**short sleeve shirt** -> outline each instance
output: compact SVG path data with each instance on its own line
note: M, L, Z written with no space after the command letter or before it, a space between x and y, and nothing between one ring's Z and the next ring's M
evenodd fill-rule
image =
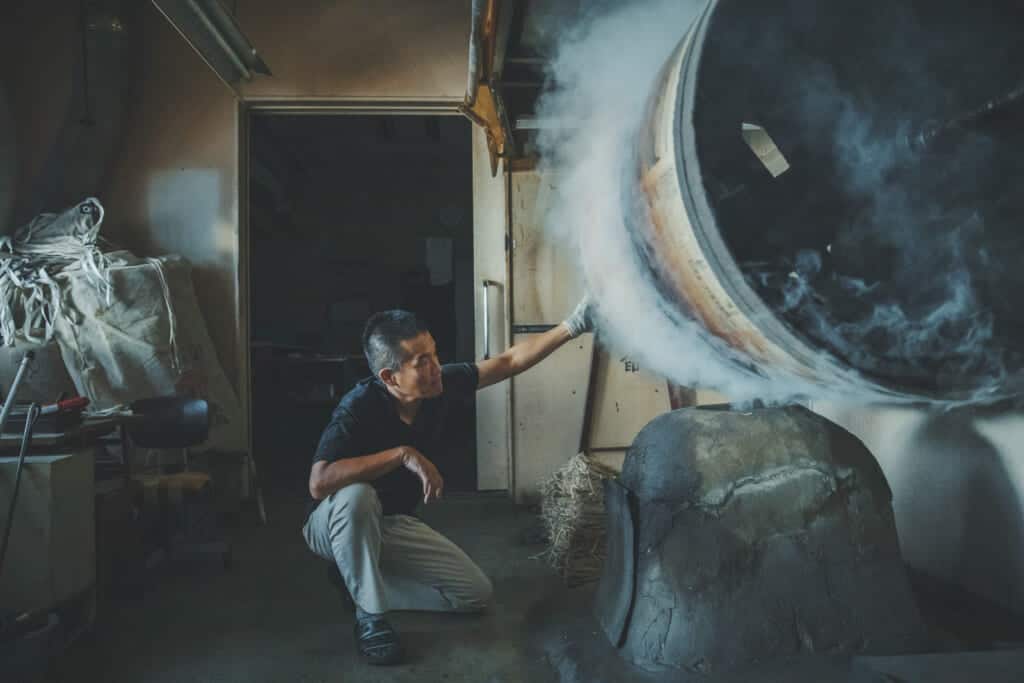
M343 458L368 455L400 446L413 446L433 462L443 456L452 440L453 429L466 429L469 425L452 425L450 417L456 402L472 401L479 382L479 374L475 363L457 363L442 366L442 393L436 397L424 400L411 426L402 421L397 412L396 402L379 379L373 377L363 380L342 397L320 439L313 461L333 462ZM422 484L419 478L404 467L399 467L371 482L378 494L385 515L412 513L422 497Z

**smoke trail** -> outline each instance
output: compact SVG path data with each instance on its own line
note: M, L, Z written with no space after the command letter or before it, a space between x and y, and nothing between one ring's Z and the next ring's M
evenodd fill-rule
M644 198L634 195L638 170L635 143L662 68L706 3L696 0L636 0L626 5L595 2L559 39L549 75L551 85L538 104L538 117L549 123L538 136L542 172L556 175L559 195L547 215L547 225L579 258L580 270L597 303L601 341L680 385L718 389L738 402L758 398L771 401L803 397L841 398L863 401L908 399L881 393L870 381L826 388L773 367L753 367L726 344L680 312L677 302L664 299L645 259L659 254L638 255L635 233L627 223L647 220ZM789 80L803 90L803 129L810 141L819 140L837 162L837 177L848 194L867 197L862 213L838 229L835 246L852 254L846 247L867 234L899 256L898 276L887 284L863 278L857 270L835 270L835 255L806 249L785 255L766 272L743 268L751 281L781 293L778 310L800 318L812 334L858 368L894 360L920 362L922 374L954 355L959 364L944 371L990 372L996 384L1004 373L998 358L988 357L985 345L993 336L992 314L981 312L965 254L974 242L969 216L962 229L944 230L946 241L936 241L929 232L935 220L949 225L954 216L928 216L929 205L914 201L891 177L908 164L907 122L874 119L871 107L842 91L827 63L807 62L808 73ZM927 64L909 58L902 63L922 89L941 102L950 96L927 74ZM859 317L839 319L832 315L822 285L862 303ZM786 48L775 31L761 33L766 43L747 51L736 49L737 59L752 52L764 60ZM890 36L897 43L919 29L907 17ZM893 292L913 292L910 309L901 307ZM985 152L978 146L972 163L980 165ZM930 249L925 259L915 247L927 242ZM928 282L929 270L946 274Z
M837 84L833 73L819 63L810 65L811 72L799 78L801 124L819 144L831 146L836 164L836 178L845 195L860 200L862 209L848 221L837 223L837 231L827 254L811 250L798 251L784 284L772 283L771 272L748 272L763 288L779 287L783 292L782 311L801 321L801 328L858 367L884 372L887 363L898 364L923 376L940 370L948 375L965 372L977 378L979 396L1006 382L1008 372L993 334L994 318L981 299L972 269L988 256L982 248L986 228L981 205L968 209L944 207L940 188L954 186L964 178L978 176L992 165L993 139L976 133L959 143L955 164L932 163L909 146L910 120L894 118L895 108L861 103ZM928 65L910 58L898 61L917 98L949 102L949 93L930 78ZM867 254L887 254L893 263L885 282L867 281L843 268L863 269ZM844 291L859 301L861 313L838 319L827 303L837 291ZM896 24L900 32L917 33L916 19L902 11Z
M624 217L644 221L642 198L633 195L638 169L634 155L635 141L660 70L705 4L696 0L642 0L623 7L594 11L561 36L549 76L554 85L538 102L538 117L548 122L538 138L542 172L556 174L559 195L547 215L547 227L578 255L583 278L597 305L601 341L657 373L684 386L714 388L738 402L754 399L779 400L823 391L795 377L778 377L774 368L754 368L696 322L681 315L676 305L663 299L650 275L649 266L640 260Z

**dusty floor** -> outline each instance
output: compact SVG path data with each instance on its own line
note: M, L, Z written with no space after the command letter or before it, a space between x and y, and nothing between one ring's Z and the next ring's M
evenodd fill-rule
M235 532L235 568L227 573L212 562L167 570L142 599L109 604L101 616L101 625L92 641L79 643L53 667L51 682L241 683L368 682L590 683L627 681L656 682L839 682L981 680L993 683L1024 680L1024 653L1010 650L969 658L904 658L881 660L812 659L723 676L677 672L650 674L626 665L608 645L590 613L590 589L565 590L557 577L533 556L544 548L535 543L535 516L500 497L478 495L452 498L423 510L423 517L462 546L493 579L496 591L495 603L485 615L468 616L404 613L392 618L410 654L407 664L389 668L367 667L356 656L352 636L353 616L327 581L324 563L307 552L299 533L303 503L275 503L268 527L245 524Z

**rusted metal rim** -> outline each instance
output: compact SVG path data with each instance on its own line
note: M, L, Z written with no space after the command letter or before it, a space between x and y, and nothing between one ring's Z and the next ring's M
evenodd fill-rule
M689 230L707 267L728 299L726 308L720 302L708 302L676 273L658 272L660 288L682 298L689 310L711 333L722 339L733 349L750 358L754 364L746 368L756 370L759 363L780 367L813 383L848 386L854 390L905 401L912 398L895 384L869 379L838 361L826 351L814 348L777 316L760 296L749 286L722 237L705 191L697 149L697 136L694 124L694 111L704 43L719 0L711 0L681 42L659 79L659 91L672 85L673 71L678 69L678 82L674 93L662 93L661 97L671 97L671 111L662 112L673 118L672 132L677 189L685 211L687 225L676 225L658 209L663 199L647 182L642 181L650 206L653 233L650 237L656 249L665 248L659 241L668 230ZM688 265L678 255L668 268L678 270L694 263L692 254ZM657 104L653 104L648 127L657 126ZM652 165L660 161L655 155L645 161ZM741 325L733 325L738 315L746 319ZM653 138L656 134L648 130L644 134Z
M1024 373L1008 365L1003 375L971 370L931 377L929 368L909 356L893 362L877 362L877 349L865 348L865 354L845 353L842 348L821 336L807 319L791 313L770 296L779 293L760 289L741 265L743 250L751 243L741 242L759 229L772 232L784 242L788 226L757 214L733 225L721 212L714 164L722 160L709 151L726 129L704 128L727 104L747 108L747 91L736 90L732 99L720 89L719 50L723 36L733 29L728 11L743 4L709 0L661 69L650 97L646 118L636 132L635 157L627 164L624 191L628 193L624 218L637 255L672 316L681 315L695 320L724 358L745 370L769 378L792 376L803 380L808 391L823 386L829 394L847 394L863 400L933 403L991 402L1024 394ZM860 322L843 318L843 298L827 299L837 315L828 325ZM1009 348L1005 330L999 344L982 349L997 354ZM788 268L787 254L780 254L779 263Z

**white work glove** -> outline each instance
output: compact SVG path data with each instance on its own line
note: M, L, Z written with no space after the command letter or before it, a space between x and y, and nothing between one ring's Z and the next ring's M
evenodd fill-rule
M585 295L578 304L573 312L563 323L567 328L570 334L570 338L575 338L584 333L593 331L592 304L589 295Z

